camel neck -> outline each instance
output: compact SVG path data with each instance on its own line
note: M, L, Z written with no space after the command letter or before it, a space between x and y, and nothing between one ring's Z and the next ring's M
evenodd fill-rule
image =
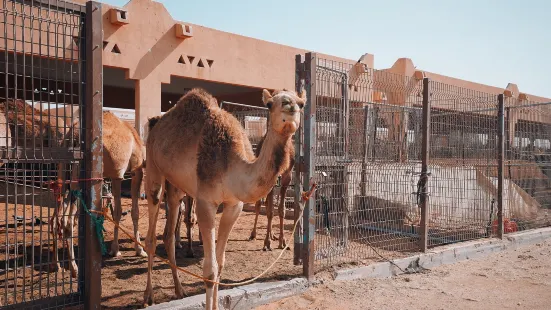
M256 200L265 196L271 189L274 185L278 176L285 170L287 169L290 163L289 153L290 149L288 146L292 136L284 137L272 130L269 130L266 135L259 155L254 162L250 163L246 169L248 176L243 176L252 182L248 183L251 184L250 191L254 197L250 197L245 200Z

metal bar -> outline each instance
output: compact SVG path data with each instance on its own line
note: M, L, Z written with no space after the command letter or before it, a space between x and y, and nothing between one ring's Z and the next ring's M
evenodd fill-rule
M459 113L467 113L486 112L490 112L495 111L495 108L486 108L484 109L479 109L475 110L463 111L459 110L455 112L441 113L436 114L439 116L457 115ZM517 105L505 107L508 109L516 109L523 108L540 106L547 105L551 105L551 102L546 102L542 103L535 103L524 105Z
M82 126L86 133L86 158L85 167L87 179L101 179L103 170L102 116L103 96L102 51L103 35L101 2L89 1L86 5L86 41L85 45L86 57L86 79L85 106L86 114L84 118L85 122ZM85 242L86 256L84 272L84 300L86 309L101 309L101 268L102 258L96 232L90 216L86 215L85 226ZM90 210L102 210L102 180L97 181L86 181L85 200Z
M315 53L306 53L305 58L305 82L307 101L304 110L304 163L305 169L304 173L303 186L304 190L309 190L314 180L315 174L315 158L316 132L316 89L317 85L316 76L316 64L317 58ZM303 274L308 279L312 279L314 272L315 246L314 242L315 232L315 199L310 198L305 204L305 208L303 218Z
M221 109L224 103L225 104L229 104L237 106L252 108L256 109L260 109L268 111L269 109L265 107L262 107L249 105L237 103L226 101L221 101L220 106Z
M36 7L40 6L46 8L50 10L54 10L58 11L69 10L75 12L79 12L84 13L85 9L83 5L79 5L68 0L66 1L55 1L55 5L52 4L52 0L19 0L19 1L31 6Z
M504 200L503 201L504 175L504 169L505 141L504 137L505 133L504 106L504 95L499 93L498 98L498 175L497 198L497 205L498 213L497 211L498 223L498 230L497 232L498 238L502 239L504 234L503 210L503 206Z
M293 265L300 265L302 262L301 252L302 254L302 227L303 219L299 218L300 212L300 206L299 202L301 198L301 172L303 154L302 145L303 125L299 128L295 134L295 156L294 179L294 218L295 224L298 220L297 228L294 235L293 260ZM295 64L296 68L295 75L295 85L297 93L304 91L303 83L304 71L304 56L300 54L295 56Z
M327 67L321 66L317 66L318 69L330 71L335 73L340 74L344 76L346 76L349 74L346 72L341 72L337 70Z
M428 169L430 149L430 111L430 80L427 78L423 78L423 113L422 136L422 147L421 151L422 163L420 180L421 184L420 203L421 210L419 248L422 252L426 252L428 247L428 209L429 205L428 198Z

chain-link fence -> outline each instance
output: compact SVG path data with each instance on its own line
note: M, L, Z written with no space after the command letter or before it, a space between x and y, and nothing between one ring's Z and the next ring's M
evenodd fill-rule
M297 65L299 79L304 79L308 100L305 111L304 134L304 189L316 182L319 186L314 199L308 203L305 212L304 243L305 275L312 275L312 270L344 263L383 258L388 259L410 252L425 251L429 247L481 238L502 236L502 229L505 233L550 225L549 210L551 202L551 139L551 103L530 103L522 95L515 98L496 93L486 93L430 80L420 72L408 77L385 70L373 70L360 63L350 64L320 58L309 52L303 64Z

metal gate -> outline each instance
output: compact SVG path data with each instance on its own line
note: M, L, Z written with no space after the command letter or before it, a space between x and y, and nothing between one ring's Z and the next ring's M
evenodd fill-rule
M0 306L8 308L61 308L99 303L101 258L89 216L83 211L84 205L92 209L100 205L100 197L102 167L101 162L101 92L101 35L101 8L99 4L90 2L85 6L61 0L30 0L12 1L2 0L0 4L0 175L1 181L0 189ZM71 221L74 225L73 230L65 229ZM71 216L71 205L77 211ZM79 200L78 193L82 193L83 200Z

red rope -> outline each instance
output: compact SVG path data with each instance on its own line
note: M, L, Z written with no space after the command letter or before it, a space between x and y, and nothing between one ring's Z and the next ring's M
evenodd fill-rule
M59 180L53 181L48 181L44 183L46 184L64 184L77 183L83 181L102 181L105 179L101 178L89 178L87 179L79 179L62 181L58 179Z

